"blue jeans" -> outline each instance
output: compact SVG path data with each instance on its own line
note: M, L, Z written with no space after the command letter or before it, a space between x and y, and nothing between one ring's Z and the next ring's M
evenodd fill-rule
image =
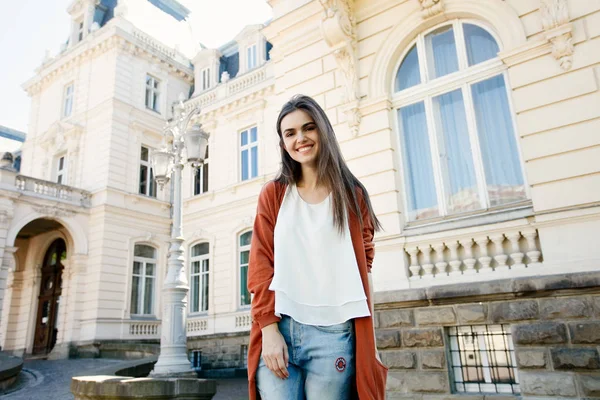
M261 356L256 376L258 392L263 400L350 400L354 382L355 368L355 341L353 320L331 326L315 326L302 324L285 315L278 324L279 329L285 340L289 354L288 379L281 379L268 369Z

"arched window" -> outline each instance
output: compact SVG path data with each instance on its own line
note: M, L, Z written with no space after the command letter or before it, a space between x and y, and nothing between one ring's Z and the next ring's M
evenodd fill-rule
M190 267L191 294L190 311L192 313L203 312L208 311L209 291L209 243L200 243L195 245L191 248Z
M240 280L239 278L240 286L240 302L239 304L242 308L251 304L251 297L249 292L247 288L247 279L249 260L250 248L252 236L252 230L244 233L239 236L239 245L238 249L239 257L239 268Z
M401 61L396 75L393 101L397 112L408 219L412 221L446 216L487 209L524 201L527 197L512 113L508 98L504 66L497 56L499 49L498 43L490 33L476 23L457 20L418 36Z
M154 315L154 299L156 272L157 250L149 245L139 245L135 245L134 250L131 302L131 315Z

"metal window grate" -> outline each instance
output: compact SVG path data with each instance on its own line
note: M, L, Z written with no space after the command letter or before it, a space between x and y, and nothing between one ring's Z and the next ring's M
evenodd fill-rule
M450 359L455 388L457 392L483 393L520 393L516 364L515 353L509 325L482 325L480 326L468 326L452 327L448 329L450 348Z

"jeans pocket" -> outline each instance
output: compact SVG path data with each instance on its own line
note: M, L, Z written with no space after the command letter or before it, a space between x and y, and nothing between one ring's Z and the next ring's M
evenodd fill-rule
M347 321L339 324L329 325L328 326L322 325L314 325L315 328L319 330L324 332L335 333L348 333L352 331L353 327L353 323L352 319Z

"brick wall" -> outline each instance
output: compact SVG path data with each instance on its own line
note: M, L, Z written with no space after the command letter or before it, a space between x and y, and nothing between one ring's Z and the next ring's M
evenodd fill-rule
M376 294L376 310L377 342L383 362L390 368L387 387L389 399L413 399L417 400L522 398L527 399L600 398L600 361L598 349L600 342L600 272L549 277L523 278L489 282L477 287L456 285ZM521 393L512 395L456 393L450 366L448 327L460 326L499 325L508 325L514 345L517 374Z

